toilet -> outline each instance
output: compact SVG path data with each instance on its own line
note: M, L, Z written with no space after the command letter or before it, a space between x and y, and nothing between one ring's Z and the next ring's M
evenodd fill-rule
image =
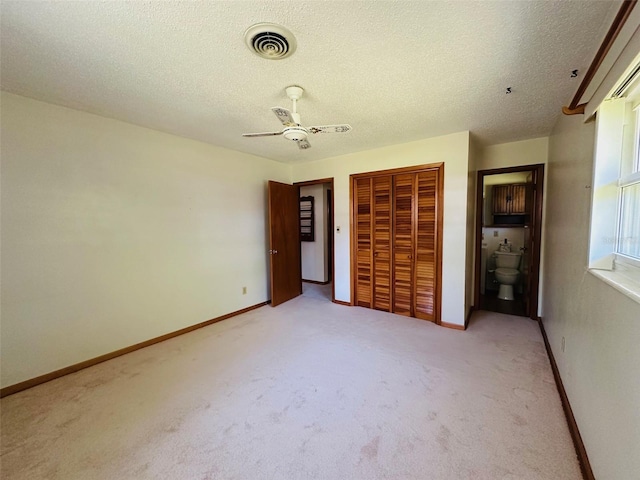
M496 264L495 277L500 284L497 298L511 301L514 300L513 287L518 280L520 271L518 269L521 258L521 253L496 251L494 254Z

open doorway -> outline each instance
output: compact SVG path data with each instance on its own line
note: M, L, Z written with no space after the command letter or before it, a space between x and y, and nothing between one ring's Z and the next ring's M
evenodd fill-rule
M303 295L323 300L333 301L335 297L333 276L334 268L333 259L334 255L333 236L333 178L329 178L297 183L300 199L300 241L302 284Z
M522 316L538 319L538 312L541 228L542 222L542 193L544 166L540 164L478 171L476 223L475 302L477 309Z

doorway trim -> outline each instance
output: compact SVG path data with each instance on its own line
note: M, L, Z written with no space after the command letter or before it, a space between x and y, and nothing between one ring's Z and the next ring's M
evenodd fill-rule
M526 315L531 319L539 320L538 312L540 273L540 260L542 229L544 164L527 165L477 171L476 196L476 220L474 286L474 310L480 309L481 260L483 201L483 195L484 177L497 174L524 172L533 172L535 182L534 186L535 198L533 209L533 237L535 245L531 255L531 278L529 296L529 310Z
M334 184L334 177L326 178L299 182L294 182L293 185L299 187L315 185L328 184L330 185L331 195L331 206L330 219L332 227L330 234L333 247L331 250L331 285L332 283L331 292L331 300L333 303L337 303L335 299L335 236L334 227L335 223L334 219L335 213L335 201L334 197L335 193Z

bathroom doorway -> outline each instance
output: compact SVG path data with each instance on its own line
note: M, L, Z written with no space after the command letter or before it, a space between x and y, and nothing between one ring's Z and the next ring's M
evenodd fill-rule
M478 171L477 195L475 275L475 301L476 309L529 317L533 319L538 319L538 306L540 270L540 249L542 218L542 199L544 164Z

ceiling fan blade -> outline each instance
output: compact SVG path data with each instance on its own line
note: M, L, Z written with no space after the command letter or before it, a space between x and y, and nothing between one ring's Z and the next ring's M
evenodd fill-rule
M296 142L298 145L299 149L303 150L311 148L311 146L309 142L305 139L301 139L303 140L299 140Z
M288 109L280 107L273 107L272 110L274 113L282 123L282 124L286 126L295 125L296 123L291 112Z
M347 124L341 124L339 125L332 125L316 126L308 127L309 131L314 134L321 133L346 133L352 130L351 126Z
M275 136L281 135L283 134L282 130L281 132L274 132L254 133L250 133L242 134L243 137L256 137Z

